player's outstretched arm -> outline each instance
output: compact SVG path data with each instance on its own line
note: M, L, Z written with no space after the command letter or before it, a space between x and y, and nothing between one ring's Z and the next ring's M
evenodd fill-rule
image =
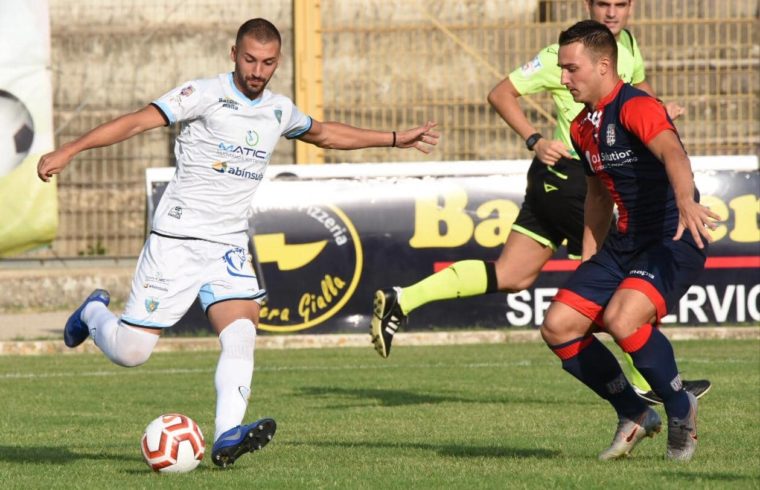
M127 139L135 135L154 128L165 125L165 121L159 110L152 105L148 105L140 110L120 116L93 129L76 139L63 145L54 151L41 156L37 166L38 177L47 183L53 175L61 173L64 169L79 152L94 148L108 146Z
M530 123L519 103L518 99L521 95L512 83L509 78L505 78L491 90L487 98L489 103L509 126L525 140L537 132L536 128ZM533 147L537 156L544 164L552 166L562 157L573 158L562 141L540 138Z
M664 165L674 193L679 212L679 224L673 240L679 240L685 229L689 230L698 247L704 248L703 239L711 243L712 238L708 230L715 229L720 218L717 214L694 200L695 188L692 171L689 159L675 133L669 130L661 132L647 143L648 148Z
M385 147L414 148L424 153L429 153L433 146L437 145L440 135L435 129L437 123L430 121L421 126L401 131L377 131L355 127L337 122L321 122L314 119L310 130L298 139L322 148L348 150L375 147Z

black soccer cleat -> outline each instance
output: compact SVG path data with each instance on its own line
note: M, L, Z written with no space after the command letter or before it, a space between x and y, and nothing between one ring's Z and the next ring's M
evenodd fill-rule
M261 449L273 439L276 429L276 421L270 418L265 418L248 425L239 425L227 431L221 435L213 445L212 454L212 460L214 464L223 468L232 465L241 455Z
M370 326L370 330L371 338L376 350L381 357L386 358L389 356L393 337L400 327L405 325L407 318L402 311L398 301L400 291L398 287L375 291L373 314Z
M683 380L682 385L684 390L693 395L697 400L709 392L712 386L711 381L704 379L702 380ZM663 402L659 396L651 390L646 392L642 391L634 386L634 389L637 395L650 405L661 405Z

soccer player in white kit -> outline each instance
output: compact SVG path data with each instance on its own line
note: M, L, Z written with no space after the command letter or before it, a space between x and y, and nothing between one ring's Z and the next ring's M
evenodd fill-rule
M247 20L239 29L230 56L235 65L232 73L186 82L136 112L120 116L43 156L38 163L38 177L46 182L63 170L80 151L115 144L145 131L176 122L182 126L174 147L178 167L156 210L151 232L139 258L129 298L120 319L108 310L110 296L106 290L96 289L65 323L64 340L68 347L76 347L89 336L112 362L129 368L146 363L163 329L176 324L198 296L222 347L215 375L217 399L212 461L221 468L232 464L241 455L262 448L275 435L276 422L268 417L249 424L242 424L249 400L254 363L254 349L261 299L266 295L257 282L247 251L250 204L280 137L295 138L321 147L346 150L373 147L415 148L427 154L440 138L432 122L404 131L383 132L358 128L335 122L320 122L302 113L289 98L265 89L280 61L281 37L276 27L264 18Z

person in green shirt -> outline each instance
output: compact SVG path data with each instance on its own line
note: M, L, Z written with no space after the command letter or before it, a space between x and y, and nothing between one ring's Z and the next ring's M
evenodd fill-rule
M388 358L394 334L406 323L408 315L419 307L434 301L475 296L497 292L515 293L528 288L535 282L542 268L564 241L570 258L585 259L591 255L583 253L583 213L586 190L586 176L570 141L569 130L570 122L582 111L583 105L574 101L572 94L560 82L561 70L558 64L558 44L552 44L542 49L535 58L516 69L492 89L487 100L511 128L525 140L527 149L536 153L528 172L526 193L521 209L498 259L494 262L479 260L462 260L410 286L382 289L375 292L370 330L374 347L382 357ZM647 83L643 59L635 38L625 27L633 9L634 0L586 0L590 18L606 25L616 37L618 45L618 71L621 79L654 96L654 89ZM551 139L543 136L527 118L518 101L519 96L549 92L555 102L557 126ZM625 354L630 379L637 393L652 404L662 403L635 367L629 355ZM683 380L684 388L700 398L712 387L708 380ZM685 111L677 103L669 103L664 105L671 119L677 119Z

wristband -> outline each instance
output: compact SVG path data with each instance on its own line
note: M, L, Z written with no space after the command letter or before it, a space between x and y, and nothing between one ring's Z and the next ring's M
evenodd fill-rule
M539 133L534 133L525 140L526 146L528 150L533 151L534 148L537 143L543 136Z

